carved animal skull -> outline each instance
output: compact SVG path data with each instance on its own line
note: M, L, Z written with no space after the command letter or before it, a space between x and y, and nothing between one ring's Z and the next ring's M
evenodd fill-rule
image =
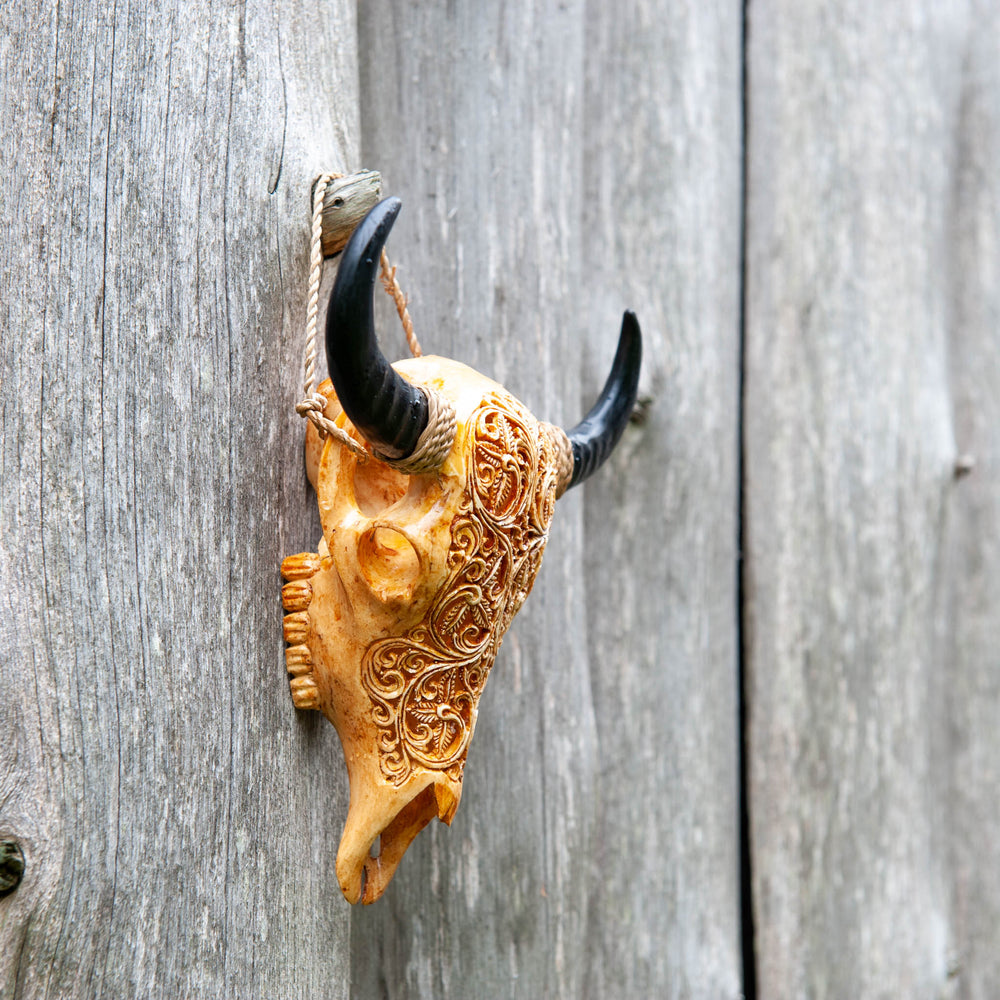
M319 387L327 402L324 415L363 449L308 427L306 445L307 471L318 497L323 536L316 551L289 557L283 561L286 655L293 701L298 708L321 710L338 728L348 769L351 801L336 861L338 880L348 902L372 902L381 896L413 838L434 816L450 824L461 797L463 770L477 715L478 701L507 627L529 593L538 570L558 494L597 470L621 435L635 399L641 353L638 323L626 312L616 359L601 398L584 421L568 434L535 418L503 387L458 362L436 357L415 358L389 366L377 348L370 310L377 261L400 206L396 198L377 205L356 230L343 254L327 316L327 353L332 379Z

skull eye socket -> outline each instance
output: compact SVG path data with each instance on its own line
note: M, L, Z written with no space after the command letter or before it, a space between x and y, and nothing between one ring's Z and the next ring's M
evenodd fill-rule
M408 599L412 596L420 575L420 558L410 541L400 531L385 525L374 525L362 534L358 547L358 561L360 570L368 586L374 595L383 602Z
M399 500L406 494L409 484L409 476L394 469L380 462L371 461L364 463L358 463L354 472L354 485L355 499L359 509L366 517L374 517Z

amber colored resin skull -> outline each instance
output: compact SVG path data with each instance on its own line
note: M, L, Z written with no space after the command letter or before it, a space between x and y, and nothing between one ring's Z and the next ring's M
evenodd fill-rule
M435 816L450 824L461 797L463 770L476 721L478 701L506 629L529 593L539 567L557 495L594 471L614 448L634 404L641 353L638 323L627 312L615 362L601 397L586 419L568 434L535 418L506 389L458 362L435 357L415 358L389 366L378 349L371 318L371 299L377 261L400 205L390 198L373 209L352 236L341 261L327 318L327 353L332 379L319 387L327 402L324 415L361 448L309 426L306 442L307 472L318 497L323 536L315 552L291 556L283 561L286 655L293 701L301 709L320 709L338 728L348 769L351 800L336 862L338 880L347 901L372 903L382 894L413 837Z

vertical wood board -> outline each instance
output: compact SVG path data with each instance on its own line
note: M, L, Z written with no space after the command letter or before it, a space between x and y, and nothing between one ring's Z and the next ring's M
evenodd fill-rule
M301 469L302 424L291 410L298 387L308 247L308 188L317 170L357 165L354 6L132 4L100 6L9 4L2 14L0 289L2 436L0 440L0 688L0 833L23 842L28 870L19 890L0 902L0 994L13 997L154 996L315 996L341 996L346 991L348 918L335 887L333 825L346 800L336 736L321 720L300 717L291 707L283 668L278 563L283 555L303 548L317 530Z
M362 156L383 173L385 194L400 194L404 205L390 242L425 352L455 357L503 383L542 419L564 423L564 404L577 375L572 292L578 282L580 159L575 139L582 130L583 31L579 2L474 6L367 3L359 18ZM352 925L353 995L578 997L583 989L580 951L586 920L586 875L593 829L594 725L584 633L579 501L559 503L541 572L529 599L508 633L480 703L479 719L466 766L462 804L450 829L435 823L415 841L381 904L357 915ZM381 329L390 358L405 352L394 316L386 308Z
M948 356L957 452L972 459L974 469L950 493L939 625L942 652L938 662L941 724L945 729L945 751L939 760L936 787L947 813L937 846L948 865L950 906L949 976L958 997L985 1000L995 996L1000 977L1000 837L996 834L1000 805L1000 608L1000 262L1000 179L995 168L1000 154L1000 12L990 3L976 2L969 17L954 141L957 159L950 194L950 266L943 274L948 302Z
M617 455L592 483L560 500L540 578L506 639L482 700L459 812L450 830L434 824L414 843L383 903L357 915L351 929L354 996L459 996L737 995L739 981L735 564L738 354L740 11L730 4L691 19L641 3L627 5L620 28L585 3L516 3L475 9L384 2L365 5L359 16L363 157L404 204L390 243L425 351L457 357L505 383L540 416L571 427L595 398L611 361L623 307L638 309L648 342L643 391L656 395L647 426L629 427ZM673 419L699 441L669 473L664 466ZM678 368L688 368L699 413L669 398ZM390 357L405 352L394 316L384 309L380 336ZM693 528L699 540L687 543L667 525L672 517ZM608 190L622 199L622 219L607 213ZM644 521L658 544L636 551ZM693 275L709 283L687 298Z
M590 3L587 7L582 272L579 324L585 343L580 410L600 392L623 305L636 310L645 335L641 423L630 430L607 468L583 489L587 643L598 736L597 827L592 859L585 987L586 997L736 997L742 992L738 807L737 628L738 440L742 162L741 93L742 4Z
M969 4L913 1L895 5L774 3L750 6L745 438L747 635L753 891L760 995L772 997L981 996L996 964L995 903L981 903L996 884L994 858L997 782L995 726L976 725L997 701L991 674L998 617L995 586L970 571L970 548L995 567L994 544L971 534L974 510L995 528L996 474L989 461L975 480L956 481L952 470L959 450L996 450L996 430L970 421L969 404L996 375L996 185L982 190L973 172L994 145L998 91L992 63L998 39L996 17L975 17ZM965 398L965 418L956 423L956 399Z

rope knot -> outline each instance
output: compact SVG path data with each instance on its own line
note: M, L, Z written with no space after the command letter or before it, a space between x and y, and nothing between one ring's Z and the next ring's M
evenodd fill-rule
M366 449L349 434L324 415L328 401L326 397L320 393L316 392L305 396L295 407L296 412L301 416L308 418L316 428L321 437L331 436L353 452L360 461L367 461L370 456Z
M314 413L321 415L324 413L327 403L327 398L319 392L316 392L303 398L300 402L295 405L295 410L299 415L304 417Z

